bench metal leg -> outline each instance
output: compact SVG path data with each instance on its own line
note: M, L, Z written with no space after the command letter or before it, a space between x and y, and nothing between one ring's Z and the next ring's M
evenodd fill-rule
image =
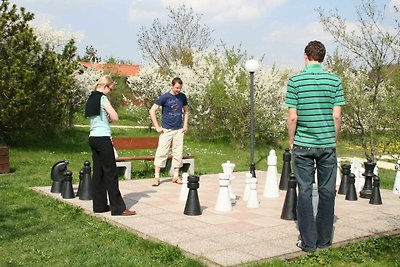
M127 162L116 162L117 168L119 167L123 167L125 168L124 177L127 179L131 179L131 169L132 169L131 165L132 165L130 161L125 161Z
M125 179L131 179L132 162L130 161L118 161L120 162L116 162L117 168L124 167L125 169L124 175ZM189 175L194 175L194 170L195 166L194 163L194 159L182 159L183 164L189 164L189 166L188 171ZM170 169L170 173L172 176L172 169Z
M193 158L191 159L182 159L182 163L185 164L189 164L188 173L190 175L194 175L194 170L195 166L194 164L194 160ZM173 169L171 167L169 170L169 173L172 177L173 173Z
M188 171L189 175L194 175L194 167L195 169L194 163L194 159L183 159L182 162L183 160L183 164L190 164L189 167Z

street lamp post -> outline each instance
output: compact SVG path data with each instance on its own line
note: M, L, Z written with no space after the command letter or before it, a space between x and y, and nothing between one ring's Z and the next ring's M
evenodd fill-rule
M250 73L250 106L251 110L250 115L250 164L250 172L255 179L256 177L255 171L254 152L254 75L255 71L259 68L259 64L257 60L251 59L246 62L245 66L246 70Z

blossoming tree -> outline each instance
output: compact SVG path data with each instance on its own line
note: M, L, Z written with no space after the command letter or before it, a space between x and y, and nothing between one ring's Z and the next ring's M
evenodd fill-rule
M190 113L190 131L193 136L200 139L209 139L228 138L240 146L246 145L249 139L250 111L250 98L248 74L244 68L245 54L239 51L225 48L221 51L216 51L205 54L197 53L193 54L193 63L192 67L184 65L179 62L174 62L170 67L175 76L181 77L184 83L183 90L189 99ZM273 142L285 132L285 123L283 107L286 86L285 82L290 71L272 68L259 70L255 76L255 111L256 141ZM139 106L132 106L132 111L142 110L143 118L148 121L148 110L159 95L168 91L171 77L163 76L156 65L147 65L142 67L139 75L127 78L127 82L133 93L143 105Z

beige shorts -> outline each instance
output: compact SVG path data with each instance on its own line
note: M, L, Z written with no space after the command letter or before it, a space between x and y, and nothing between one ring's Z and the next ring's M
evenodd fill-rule
M156 153L154 163L155 166L162 168L166 166L169 151L170 147L172 151L172 160L171 169L183 167L182 159L183 149L183 140L184 136L183 129L174 130L168 129L163 129L163 133L160 134L159 139L158 147Z

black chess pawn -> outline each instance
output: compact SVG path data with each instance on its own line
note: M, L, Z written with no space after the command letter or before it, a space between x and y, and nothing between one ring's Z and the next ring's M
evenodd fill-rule
M198 196L198 192L197 190L199 187L199 177L197 176L192 175L188 177L188 186L189 190L185 207L184 212L185 215L201 215L202 213Z
M357 193L355 187L355 176L352 172L349 176L349 183L346 194L345 199L346 200L352 201L356 201L358 199L357 197Z
M289 174L290 176L291 170L291 154L289 149L288 148L284 150L283 157L283 165L280 179L279 188L281 190L287 190L288 188Z
M378 176L374 175L373 180L373 187L371 197L369 203L370 204L381 205L382 203L382 201L380 191L380 179Z
M68 170L67 170L64 175L64 181L61 194L64 199L70 199L75 198L75 196L72 184L72 172Z
M89 160L84 162L84 166L82 169L83 173L82 180L80 184L80 188L78 189L79 195L79 199L82 200L92 200L92 184L91 169Z
M81 168L81 170L79 172L79 182L78 189L76 195L77 196L79 197L81 188L82 188L82 184L84 172L83 168Z
M341 167L342 173L342 177L338 192L338 194L345 195L346 195L348 189L349 183L349 178L351 166L350 164L342 164Z
M297 192L296 188L297 184L293 173L289 174L288 187L286 194L284 203L283 208L281 214L281 219L288 220L296 220L297 218L296 212L297 198Z
M64 180L64 173L67 169L67 165L69 162L65 160L63 160L54 164L51 170L51 178L53 181L50 192L55 193L61 193Z

